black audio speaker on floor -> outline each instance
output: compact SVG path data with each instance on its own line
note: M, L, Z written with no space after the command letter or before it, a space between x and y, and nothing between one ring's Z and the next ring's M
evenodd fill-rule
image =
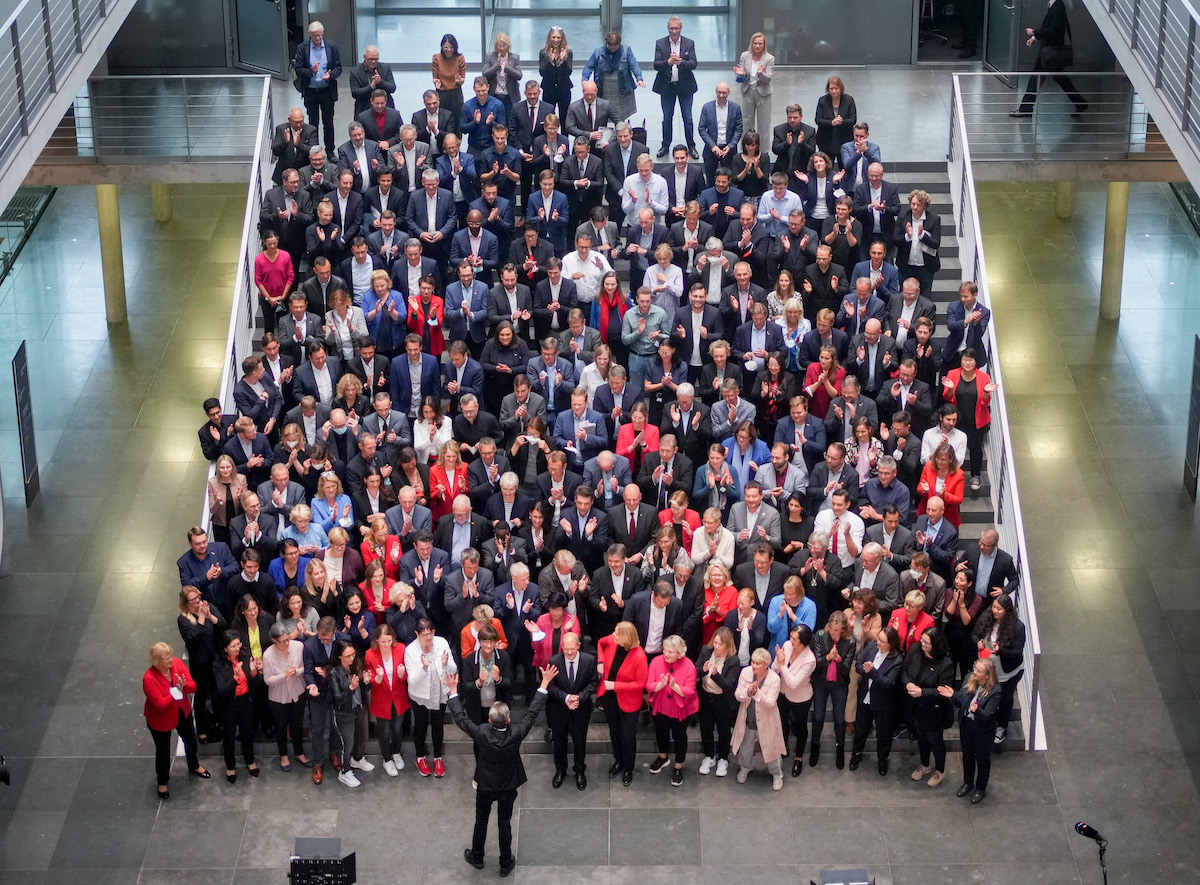
M819 882L810 881L810 885L875 885L875 879L864 869L854 869L838 870L829 869L820 871L820 877Z
M341 857L341 840L337 838L314 838L298 837L295 841L288 878L292 885L353 885L356 881L356 856L353 852L345 857Z

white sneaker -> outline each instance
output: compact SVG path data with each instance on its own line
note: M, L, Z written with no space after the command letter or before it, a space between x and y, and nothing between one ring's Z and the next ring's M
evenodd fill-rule
M401 771L405 768L405 763L401 754L397 753L393 755L392 760L396 767L397 771Z
M783 787L784 782L784 778L780 775L781 776L773 776L773 782L772 789L775 791L781 791Z
M364 758L360 759L352 759L350 764L351 768L360 770L365 772L369 772L375 770L375 765Z
M736 779L738 783L743 784L747 781L749 773L749 768L741 767L736 775Z
M383 761L383 766L385 773L389 776L394 777L398 776L398 770L395 764L390 759Z
M339 773L338 778L339 781L349 787L354 788L360 787L361 783L355 774L351 771L347 771Z
M699 767L699 774L704 775L708 775L711 771L715 764L715 761L713 757L704 757Z
M725 777L728 773L728 761L726 760L722 759L717 761L716 770L716 777Z

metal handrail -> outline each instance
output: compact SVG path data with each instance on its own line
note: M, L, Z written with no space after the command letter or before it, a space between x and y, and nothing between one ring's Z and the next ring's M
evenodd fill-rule
M260 250L258 232L259 211L265 189L264 184L268 184L267 167L270 140L274 125L271 98L271 77L264 76L244 78L262 83L259 104L259 124L249 171L248 189L242 227L234 289L226 342L226 355L216 397L220 400L224 414L237 413L232 394L235 384L240 375L242 360L254 352L253 333L255 326L254 313L257 308L253 278L253 262ZM206 482L198 525L207 529L210 521ZM215 466L210 465L207 478L215 476Z
M992 427L986 442L987 465L991 482L990 494L1001 546L1013 555L1019 574L1018 609L1026 628L1025 667L1027 674L1018 688L1027 749L1046 749L1046 737L1040 699L1040 670L1041 644L1013 450L1013 435L1008 415L1004 381L994 315L987 332L990 376L998 388L991 401ZM979 289L979 301L992 309L974 179L967 121L963 109L960 74L953 78L948 170L953 204L958 221L957 230L963 279L975 281Z

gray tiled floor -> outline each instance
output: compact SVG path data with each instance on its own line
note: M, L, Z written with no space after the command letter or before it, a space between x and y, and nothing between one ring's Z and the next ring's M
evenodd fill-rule
M588 791L550 789L550 758L531 755L517 819L520 882L639 883L804 880L827 864L867 864L881 883L1098 883L1094 845L1069 833L1073 821L1087 818L1111 839L1112 882L1159 883L1200 878L1198 654L1190 640L1200 626L1195 509L1178 489L1191 336L1200 326L1199 245L1162 187L1133 187L1125 312L1119 326L1096 321L1103 191L1080 186L1074 220L1055 221L1047 187L1007 187L986 190L983 216L1043 633L1043 685L1050 752L999 757L986 804L970 808L952 797L960 762L951 756L947 783L936 791L909 781L905 744L896 749L892 774L836 772L827 758L775 795L762 775L743 785L696 775L693 760L680 790L642 771L628 790L606 781L603 748L595 748ZM5 479L6 556L15 576L0 582L0 750L9 756L15 784L0 791L0 885L280 883L294 835L337 835L358 854L360 883L478 881L479 875L459 859L472 818L468 760L454 756L444 782L419 781L410 766L396 782L371 774L361 792L311 784L267 761L262 779L234 785L175 776L169 803L156 804L138 682L151 640L174 640L175 559L198 512L203 473L195 441L200 399L212 392L219 376L242 197L231 189L177 188L175 222L156 226L145 187L122 190L130 324L110 332L104 323L91 190L62 189L0 296L0 353L28 338L44 490L30 510L21 502L12 398L0 397L0 471ZM870 69L844 73L888 158L924 159L944 153L948 87L942 73ZM781 74L779 92L811 106L826 72ZM423 82L403 81L401 106L411 113ZM281 87L278 108L295 99ZM704 72L702 92L718 77Z

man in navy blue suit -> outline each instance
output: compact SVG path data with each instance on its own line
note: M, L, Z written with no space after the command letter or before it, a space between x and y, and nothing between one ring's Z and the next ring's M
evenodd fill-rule
M409 234L421 242L423 251L436 262L440 263L447 252L449 240L457 226L453 193L439 187L439 173L434 169L426 169L422 174L423 192L414 192L409 198L405 219ZM413 291L405 294L417 294Z
M824 455L826 448L826 432L823 422L808 411L806 399L802 396L792 397L789 405L790 411L789 417L783 419L777 424L773 442L788 444L791 460L799 466L798 459L802 458L805 468L810 473L816 464Z
M457 264L458 281L447 286L444 298L444 314L449 335L452 340L463 340L474 358L478 358L487 339L488 323L489 286L478 278L471 263L465 260Z
M269 436L274 430L280 416L282 401L279 389L265 374L265 368L260 357L252 355L245 358L242 363L243 376L234 386L234 400L240 413L252 419L258 429Z
M844 300L835 319L835 325L852 338L864 332L866 323L870 318L878 319L882 325L888 322L886 303L873 292L870 277L860 277L857 281L854 295Z
M571 401L571 394L577 382L571 362L559 355L560 343L555 337L548 337L541 342L540 354L530 359L526 367L526 374L532 390L546 400L546 419L549 426L554 429L557 413L569 410Z
M454 340L448 346L449 361L442 365L442 386L445 393L449 395L449 403L448 414L452 416L458 414L460 399L465 394L472 394L478 398L483 398L484 376L480 363L470 357L466 343L460 340Z
M558 414L554 427L554 435L560 447L566 452L572 469L576 472L581 472L585 462L598 455L609 443L606 423L602 414L587 407L587 393L580 388L571 393L569 409Z
M728 99L731 91L729 83L721 82L716 86L716 99L705 104L701 111L698 130L704 145L703 153L706 181L711 185L715 185L715 172L718 166L729 167L736 152L742 135L743 120L740 106Z
M200 591L203 599L215 605L224 612L232 609L225 597L225 589L227 580L239 571L239 567L227 545L218 541L209 541L207 533L201 528L193 527L188 530L188 540L191 549L177 560L181 586L194 586Z
M682 36L682 20L677 16L671 16L668 21L668 36L656 40L653 65L656 73L652 88L653 93L659 94L663 117L661 147L656 156L660 158L665 156L673 140L674 105L678 101L688 152L696 158L692 114L694 96L698 89L694 73L698 60L693 39Z
M458 137L449 133L444 140L444 151L435 159L435 167L439 175L441 188L452 194L457 222L460 226L464 225L470 202L479 197L478 173L479 167L473 154L461 150Z
M494 234L483 228L483 216L480 210L470 209L466 217L466 229L457 231L453 236L450 252L450 267L456 270L465 260L473 267L475 279L490 287L493 279L493 274L501 259L498 241Z
M863 236L870 243L883 242L886 248L891 248L893 239L896 218L900 211L899 195L896 185L883 179L884 170L881 163L872 163L868 166L866 179L853 188L853 214L862 223Z
M441 275L437 261L423 254L423 241L413 236L406 229L405 236L409 238L405 241L403 257L395 260L391 265L392 283L394 288L406 298L419 294L419 281L426 276L433 276L437 290L441 288ZM425 192L417 192L414 197L421 200L425 198Z
M916 549L926 552L931 559L933 571L948 582L952 582L952 567L958 544L958 531L944 516L945 505L941 497L934 495L926 501L926 513L917 519L913 532Z
M741 363L749 378L766 367L766 359L771 354L784 349L782 330L777 323L768 323L766 306L757 300L750 307L751 319L737 328L732 345L734 361Z
M329 405L336 395L336 385L342 374L341 362L336 358L327 354L324 344L320 339L311 338L306 341L305 349L308 359L297 368L293 376L293 392L298 400L311 394L319 403Z
M987 365L986 335L991 313L989 309L978 302L978 287L974 282L968 281L959 286L959 301L950 303L946 312L947 335L942 352L942 372L958 367L962 351L970 346L979 356L978 363L982 367Z
M270 478L270 471L273 461L271 446L265 435L259 435L253 419L242 415L235 423L235 435L224 445L224 453L230 455L240 473L246 476L248 488L254 489Z
M890 304L892 297L900 293L900 284L898 271L895 265L886 261L887 246L881 241L871 242L868 259L854 264L849 285L857 291L857 280L864 277L869 279L873 290L885 304Z
M314 784L320 785L323 780L323 766L329 751L329 731L332 718L332 696L327 673L332 664L332 649L337 640L350 640L347 634L337 632L333 617L326 616L318 622L316 635L307 637L303 643L304 677L311 719L310 735L313 748L311 759L313 763L312 779ZM343 752L349 752L349 748L343 748Z
M435 547L432 533L426 529L413 533L413 548L403 555L400 562L399 580L413 587L416 596L439 629L445 629L447 620L444 602L445 580L451 573L450 555L444 550Z
M439 398L441 394L439 366L437 358L422 352L420 336L410 332L405 338L405 353L392 359L389 375L389 391L393 408L412 420L418 418L421 402L427 397Z
M861 181L866 181L870 164L882 162L880 146L868 140L869 128L868 123L860 121L853 128L853 140L843 145L840 152L841 167L846 173L841 183L842 189L852 194L854 189Z

